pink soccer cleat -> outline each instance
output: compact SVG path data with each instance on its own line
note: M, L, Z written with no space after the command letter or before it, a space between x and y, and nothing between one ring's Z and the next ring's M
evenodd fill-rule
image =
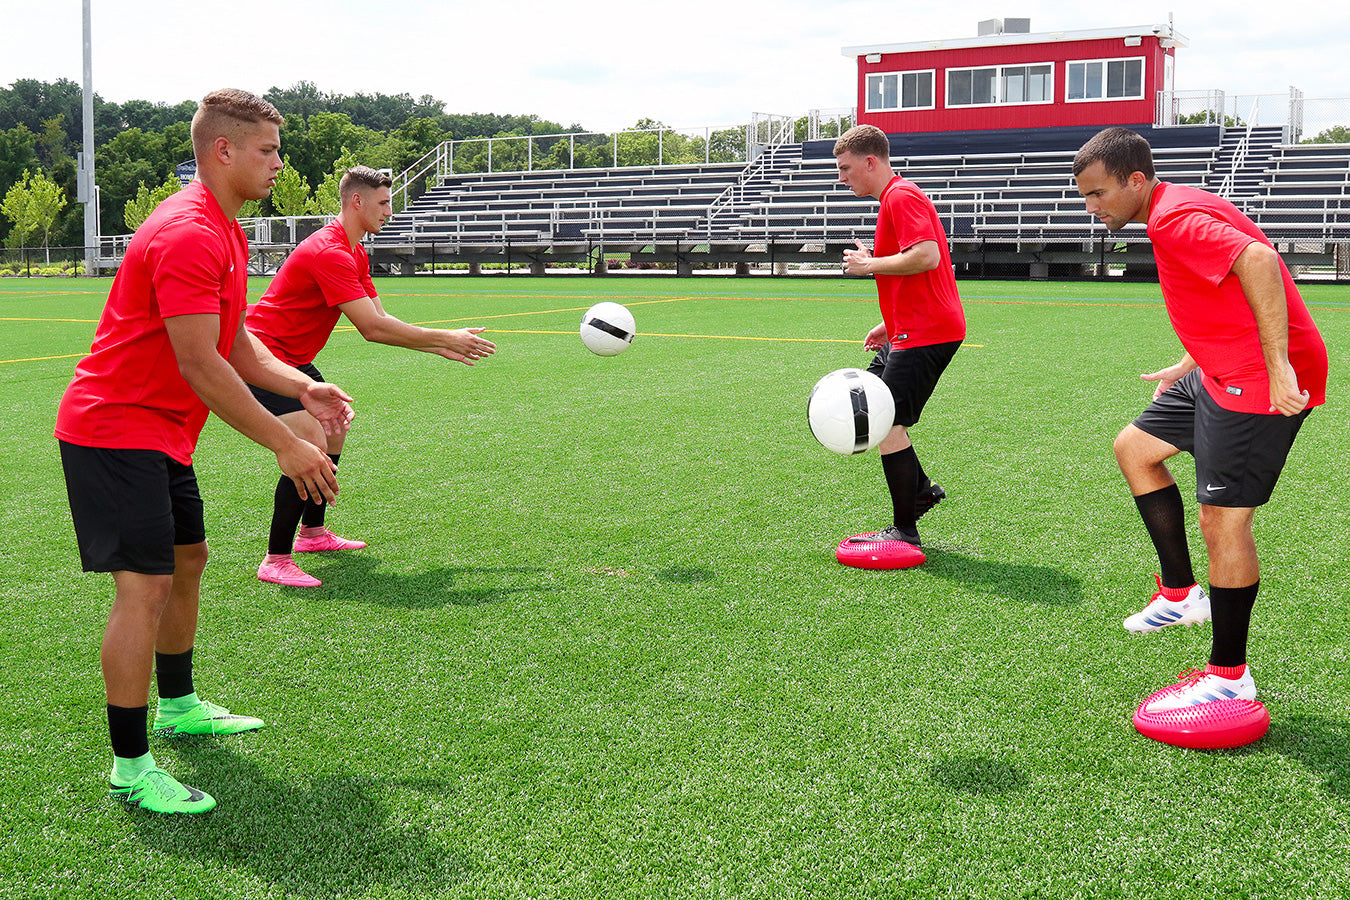
M307 536L302 531L295 541L293 547L293 552L318 552L361 549L367 546L366 542L355 540L349 540L336 535L325 527L319 535Z
M258 568L258 579L286 586L301 587L315 587L323 584L320 580L306 573L297 566L289 556L272 557L268 556Z

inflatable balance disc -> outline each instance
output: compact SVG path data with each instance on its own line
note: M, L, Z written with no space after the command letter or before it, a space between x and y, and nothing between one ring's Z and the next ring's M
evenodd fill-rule
M863 534L844 539L837 548L836 557L841 564L858 568L883 570L907 568L917 566L926 561L926 556L920 548L903 541L864 541L869 535Z
M1243 746L1256 741L1268 732L1270 720L1269 712L1260 701L1236 699L1212 701L1175 709L1151 711L1145 707L1159 695L1155 694L1143 702L1134 714L1133 723L1137 730L1146 737L1175 746L1196 749L1223 749Z

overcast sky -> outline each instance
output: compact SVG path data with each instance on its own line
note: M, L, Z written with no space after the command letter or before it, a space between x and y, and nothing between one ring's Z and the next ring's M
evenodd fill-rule
M1004 17L1030 18L1033 33L1164 23L1175 8L1175 27L1190 43L1178 53L1178 90L1223 90L1230 95L1284 94L1292 84L1311 98L1350 98L1350 7L1317 0L1204 0L1099 5L1061 0L925 3L872 0L680 0L668 4L643 0L402 0L238 0L225 4L196 4L173 0L93 0L94 90L106 100L194 101L215 87L240 87L259 93L305 80L327 93L432 94L450 111L534 114L548 120L605 132L651 117L673 127L722 126L744 123L752 112L793 115L854 106L854 61L840 54L843 47L975 36L980 20ZM0 87L20 78L82 80L81 0L0 0Z

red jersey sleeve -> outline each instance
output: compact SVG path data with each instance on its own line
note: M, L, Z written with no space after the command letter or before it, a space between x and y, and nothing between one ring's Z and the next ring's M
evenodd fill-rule
M151 262L151 278L161 318L195 314L220 314L222 306L222 286L233 281L230 277L235 261L233 255L223 247L219 235L197 220L180 220L168 224L159 230L152 239L146 256Z
M375 296L374 288L367 271L360 269L355 256L339 247L328 247L315 257L311 271L326 305L332 307L366 297Z
M903 252L925 241L945 242L945 236L940 237L934 232L933 221L926 205L916 202L911 198L905 197L911 202L896 202L890 205L892 216L892 224L897 242L896 252Z
M1178 262L1208 284L1216 287L1230 274L1237 259L1250 244L1257 242L1254 237L1201 209L1185 208L1166 214L1151 228L1158 241L1165 241L1185 248L1185 252L1177 255Z

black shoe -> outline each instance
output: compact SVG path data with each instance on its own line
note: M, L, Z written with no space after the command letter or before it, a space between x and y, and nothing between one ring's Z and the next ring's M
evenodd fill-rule
M849 539L849 543L905 542L917 547L921 547L921 541L917 531L910 533L905 532L895 525L891 525L877 532L857 536Z
M937 483L930 481L926 487L916 493L915 508L916 519L920 518L947 496L945 490Z

